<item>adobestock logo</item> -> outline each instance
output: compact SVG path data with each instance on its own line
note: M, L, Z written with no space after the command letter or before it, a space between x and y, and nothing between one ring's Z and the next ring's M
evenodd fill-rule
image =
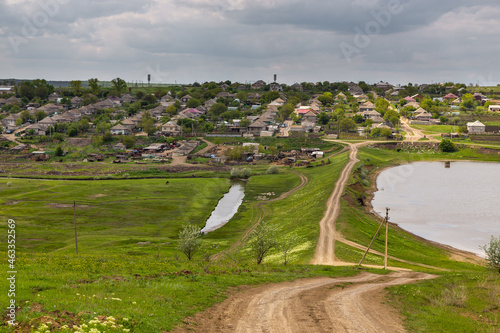
M59 14L61 5L67 4L70 0L43 0L38 3L40 8L29 17L25 16L22 19L21 35L11 33L8 38L16 55L20 52L20 46L29 42L29 38L39 35L41 30L49 24L51 18L52 18Z
M372 36L378 35L382 32L383 28L387 28L391 23L394 16L403 12L403 6L400 0L390 0L386 7L376 10L372 10L370 14L374 20L368 21L362 30L359 26L354 27L355 37L354 35L352 43L342 42L339 45L342 52L347 62L351 64L353 56L359 55L363 49L369 46L372 41Z

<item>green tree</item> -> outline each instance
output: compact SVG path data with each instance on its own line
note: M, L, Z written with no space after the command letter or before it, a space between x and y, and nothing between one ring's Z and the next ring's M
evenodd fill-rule
M124 136L122 140L122 142L126 147L127 148L132 148L135 144L135 138L131 136Z
M462 96L462 102L461 104L464 108L469 109L469 110L474 108L475 106L475 99L473 95L469 93L468 93Z
M158 128L154 126L155 122L155 120L151 115L150 113L146 111L142 116L139 125L140 128L149 135L153 135L158 129Z
M498 270L499 274L500 272L500 235L498 238L492 235L489 244L483 246L483 250L484 250L486 255L486 259L488 262L489 266L493 268Z
M262 222L251 234L249 243L251 251L252 252L257 264L261 263L269 252L278 245L276 231L264 222Z
M74 95L80 95L80 94L82 87L82 82L79 80L72 80L74 81L70 81L70 87Z
M388 110L385 114L383 119L391 123L393 126L398 127L400 124L400 115L397 111L393 110Z
M125 92L127 88L127 84L123 79L119 78L116 78L111 81L111 82L113 86L113 90L114 90L119 94L121 95L121 93Z
M221 114L225 112L227 112L227 108L224 104L220 103L217 103L213 104L209 111L209 113L213 116L217 117Z
M247 127L251 124L251 121L247 118L243 118L240 123L240 127L246 128Z
M39 121L43 119L47 116L45 112L41 110L40 110L36 112L35 115L36 120Z
M100 93L101 88L99 84L99 80L96 78L92 78L88 80L88 84L91 90L92 94L97 95Z
M179 242L178 247L186 256L190 261L196 252L200 249L201 245L201 230L198 226L190 224L186 224L183 228L179 233Z
M201 103L198 99L194 98L192 98L186 103L186 107L189 108L195 108L201 105Z
M440 150L444 152L455 152L458 150L455 144L449 139L443 139L439 145Z
M30 121L35 121L35 117L28 112L30 111L25 110L20 113L20 118L18 118L18 120L21 119L21 124L26 123Z
M60 146L58 146L55 151L55 156L59 156L57 157L63 156L64 153L62 147Z
M352 131L356 130L357 126L355 122L352 118L345 118L340 121L340 130L343 131Z

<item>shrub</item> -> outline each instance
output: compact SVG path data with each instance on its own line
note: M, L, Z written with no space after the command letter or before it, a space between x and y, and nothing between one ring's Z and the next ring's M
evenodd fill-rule
M274 165L272 166L271 166L267 169L266 174L279 174L279 167Z
M178 248L187 256L188 260L191 260L195 252L197 252L201 246L201 241L200 236L201 238L200 228L195 225L188 224L183 227L179 234L179 243Z
M493 236L491 236L491 238L490 243L484 246L483 247L484 250L486 254L486 258L488 262L490 267L496 269L500 272L500 236L497 238Z
M249 178L251 175L251 169L249 168L237 169L239 168L233 168L232 170L231 168L230 177L233 178Z
M63 156L63 150L61 146L58 146L55 151L55 156Z
M448 139L443 139L439 145L439 149L443 152L455 152L458 150L456 146L452 141Z

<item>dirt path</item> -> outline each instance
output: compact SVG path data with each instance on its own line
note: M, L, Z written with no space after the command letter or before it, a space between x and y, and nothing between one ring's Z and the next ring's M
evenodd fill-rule
M402 118L402 126L405 132L407 133L404 141L415 142L416 142L423 138L427 138L432 142L438 142L440 141L432 136L426 135L420 130L411 127L408 119L404 118Z
M185 320L189 324L174 331L175 333L192 332L217 333L247 333L264 332L268 333L281 332L291 333L340 332L405 332L400 316L391 307L382 305L384 288L395 285L406 284L436 277L428 274L408 272L394 272L386 276L364 273L354 277L340 278L319 278L253 287L241 287L246 290L233 295L223 302L205 311Z
M333 191L327 202L326 211L320 223L320 234L316 249L316 252L312 264L321 265L334 265L336 259L334 253L334 247L335 241L339 238L336 233L335 223L340 211L340 199L353 169L355 165L358 161L357 156L358 146L368 144L371 142L354 143L347 143L351 149L350 156L350 160L342 171Z

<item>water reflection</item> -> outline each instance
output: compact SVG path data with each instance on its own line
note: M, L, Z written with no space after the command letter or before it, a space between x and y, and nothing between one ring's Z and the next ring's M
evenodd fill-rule
M216 230L224 225L235 215L245 196L243 183L237 183L233 183L228 193L226 193L223 197L218 203L208 220L207 219L206 226L200 232L207 233Z

